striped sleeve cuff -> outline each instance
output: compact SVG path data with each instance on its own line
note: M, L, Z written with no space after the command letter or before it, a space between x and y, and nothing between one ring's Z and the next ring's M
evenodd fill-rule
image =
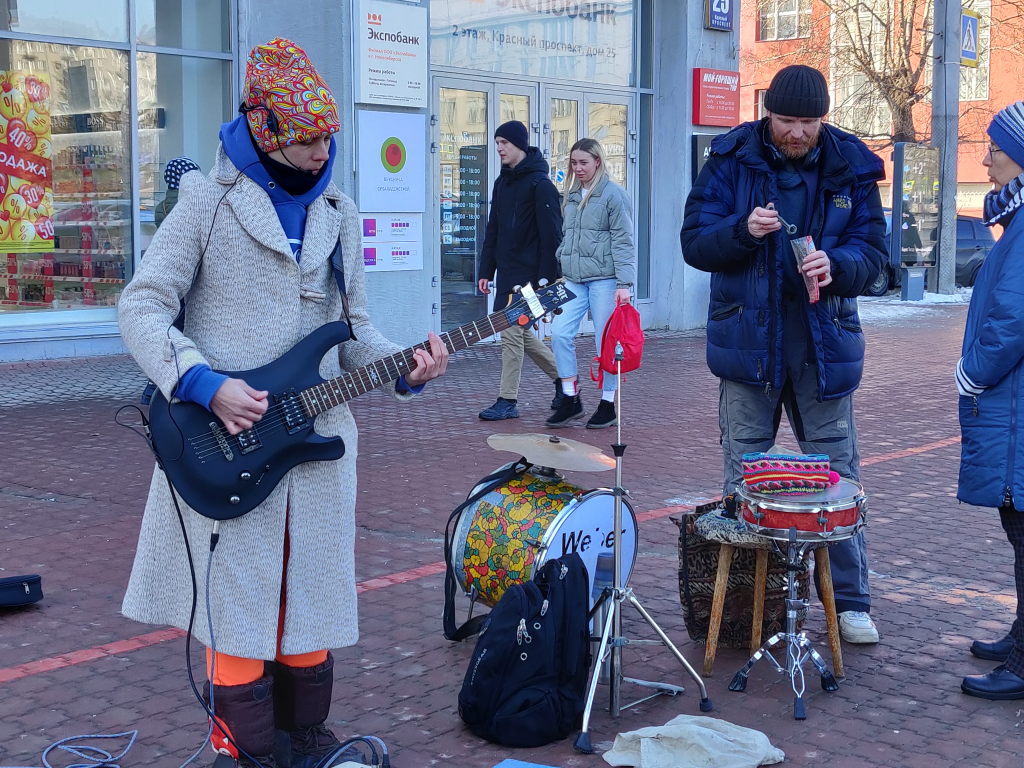
M956 369L956 377L957 387L960 394L966 396L976 396L981 394L986 388L977 384L965 373L963 366L963 357L958 362Z

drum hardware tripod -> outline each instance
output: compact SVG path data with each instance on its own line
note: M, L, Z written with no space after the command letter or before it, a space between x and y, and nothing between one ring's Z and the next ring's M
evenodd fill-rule
M621 364L624 349L617 343L615 353L618 381L616 396L616 410L617 416L616 441L612 446L615 458L614 514L612 547L614 561L612 586L605 588L591 611L591 615L603 615L604 619L601 635L590 639L600 641L592 670L582 722L582 729L573 746L578 752L589 754L594 752L589 734L589 724L599 680L606 663L609 686L609 710L612 717L618 717L622 710L663 694L673 696L683 693L685 689L681 686L626 677L622 673L622 650L625 645L656 645L660 642L668 648L700 688L700 711L705 712L712 711L712 704L702 679L636 597L632 588L622 584L622 567L619 537L622 530L622 499L626 492L622 485L622 459L626 448L621 435L622 411L622 387ZM622 636L621 617L622 604L627 601L634 606L644 620L658 636L659 640L631 640ZM641 686L654 689L654 693L625 705L621 704L620 688L623 680Z
M803 696L805 688L803 665L809 658L820 674L822 689L826 691L838 690L838 683L822 657L814 648L804 632L796 629L797 615L800 608L806 608L808 601L797 598L797 574L803 567L804 554L812 546L821 546L821 542L797 541L795 528L790 527L787 554L788 590L786 601L786 631L777 633L765 641L733 678L729 685L730 691L744 691L750 671L760 659L767 657L778 673L788 674L795 695L793 709L794 719L801 720L807 719ZM772 654L770 649L778 643L785 643L786 663L784 668Z

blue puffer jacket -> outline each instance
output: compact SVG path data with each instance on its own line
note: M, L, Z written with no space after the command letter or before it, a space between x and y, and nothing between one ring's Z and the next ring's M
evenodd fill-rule
M784 264L780 259L795 259L787 236L781 230L758 242L749 235L745 222L753 208L779 200L776 174L766 159L762 120L741 125L711 142L711 155L687 198L681 241L685 263L712 274L707 333L707 362L717 377L755 385L782 386L783 376L781 300ZM875 280L884 263L884 219L877 182L885 177L882 161L857 138L824 123L820 143L818 192L809 207L810 232L817 247L829 254L833 283L821 289L821 301L806 306L818 369L819 399L834 399L854 392L861 380L865 346L855 299Z
M977 276L966 323L963 347L962 371L974 384L986 388L977 397L959 396L959 415L962 435L960 475L957 496L961 501L978 506L999 507L1011 495L1017 510L1024 510L1024 440L1020 434L1021 408L1024 403L1024 272L1020 267L1024 254L1024 216L1017 213L987 257Z

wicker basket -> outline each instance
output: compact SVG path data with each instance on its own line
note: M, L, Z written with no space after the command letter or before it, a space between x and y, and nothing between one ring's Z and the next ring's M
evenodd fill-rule
M679 591L686 629L691 639L699 643L706 643L719 556L720 540L710 540L698 531L697 520L702 514L721 513L720 508L709 509L704 507L675 521L680 528L679 543ZM750 645L756 548L742 541L734 541L733 561L729 573L718 645L729 648L746 648ZM762 641L785 628L786 611L785 602L788 589L786 558L773 547L769 552L762 632ZM806 601L809 597L809 571L805 560L803 568L797 574L797 597ZM801 607L797 617L797 630L802 626L807 610Z

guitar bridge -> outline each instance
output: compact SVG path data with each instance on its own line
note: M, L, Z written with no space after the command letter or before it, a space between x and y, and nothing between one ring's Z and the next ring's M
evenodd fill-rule
M280 407L288 433L293 434L306 428L308 424L308 420L300 398L293 390L288 390L280 394L274 396L275 401Z
M225 431L218 422L210 421L209 426L214 437L217 445L227 461L232 461L234 458L234 454L229 444L225 435Z

